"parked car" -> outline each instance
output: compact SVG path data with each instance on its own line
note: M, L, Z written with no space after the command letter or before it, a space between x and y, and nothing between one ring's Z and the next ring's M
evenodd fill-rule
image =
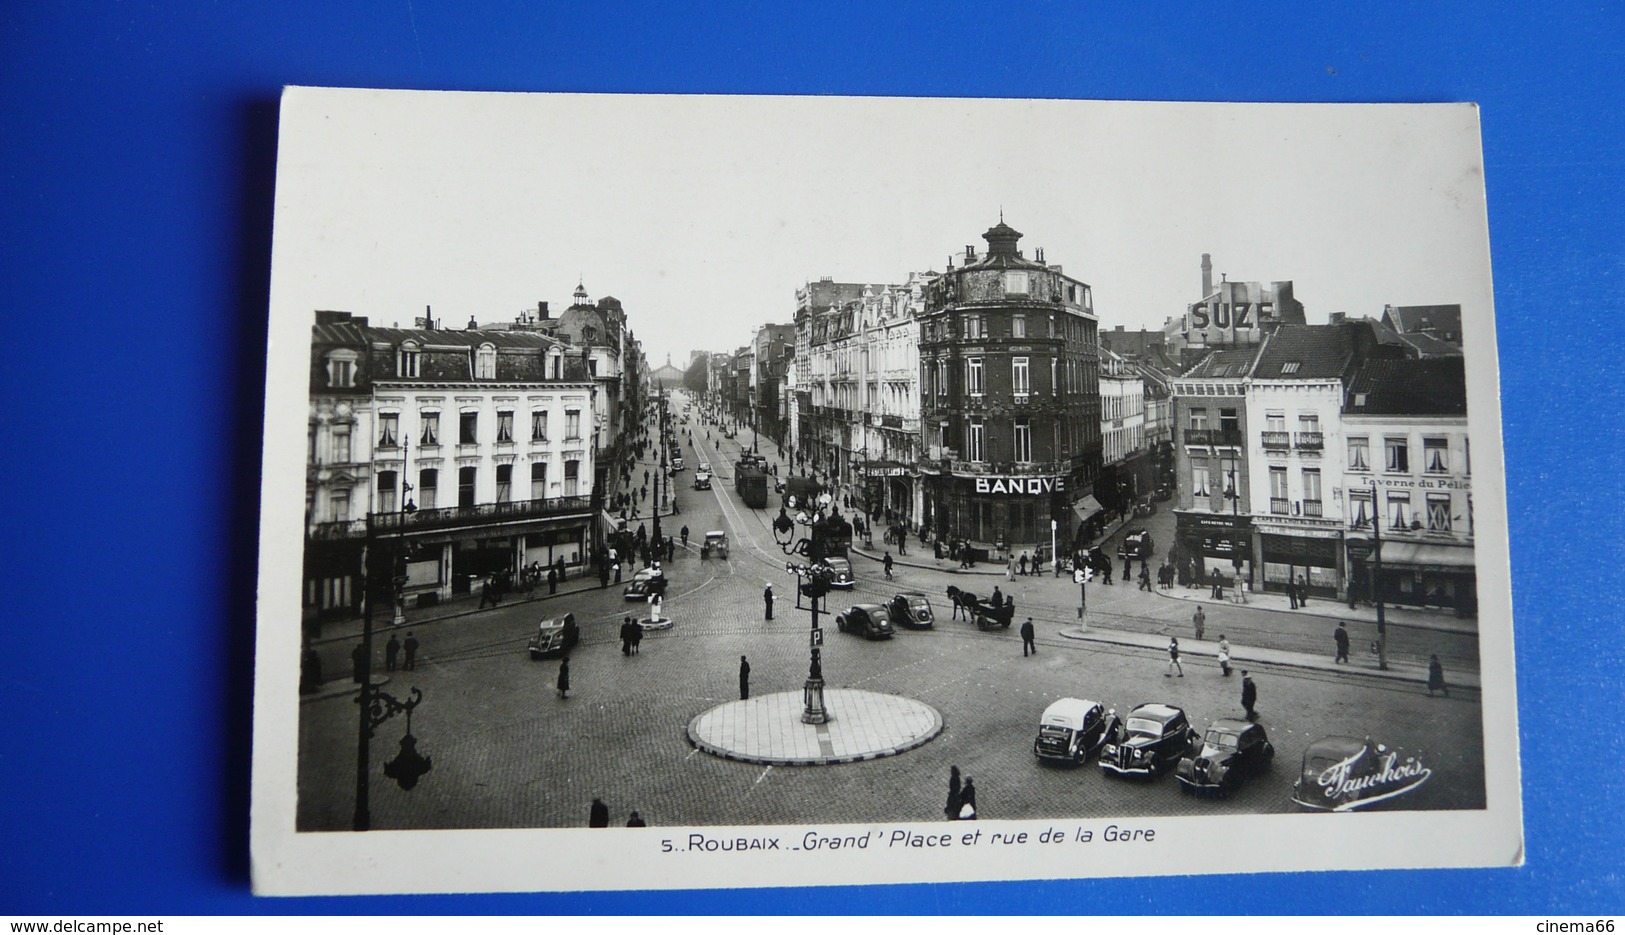
M841 633L853 632L872 640L891 638L894 632L886 609L879 604L861 604L852 606L836 617L837 628Z
M705 470L696 470L693 481L693 486L695 490L707 490L711 489L712 476L710 472Z
M912 629L928 629L934 626L934 613L928 600L923 593L917 591L899 592L887 605L890 617L897 625Z
M1142 527L1136 527L1128 532L1118 550L1118 558L1148 559L1152 556L1154 546L1152 537L1148 531Z
M654 567L638 570L623 591L623 598L627 600L646 600L652 594L658 594L664 597L668 582L662 571Z
M579 641L579 629L573 614L566 614L562 617L553 617L545 618L540 622L537 634L530 639L528 646L529 657L534 660L557 658L566 654Z
M850 591L854 586L854 579L850 562L844 558L829 558L824 560L823 564L830 569L831 574L830 583L831 587Z
M1407 754L1366 737L1331 736L1313 742L1305 751L1292 797L1294 803L1305 809L1341 812L1365 809L1391 803L1421 786L1432 776L1432 770L1417 756Z
M705 534L705 539L701 547L701 558L705 559L714 556L725 559L729 556L729 542L727 534L722 531L710 531Z
M673 474L684 470L684 459L679 456L675 456L670 459L670 469Z
M1184 792L1199 792L1215 794L1222 798L1231 795L1249 775L1266 770L1274 758L1274 749L1261 725L1240 719L1221 719L1210 725L1205 734L1200 749L1180 759L1175 776Z
M1041 759L1065 762L1080 765L1102 748L1108 739L1110 722L1115 720L1115 714L1109 715L1101 704L1088 699L1064 698L1051 703L1042 714L1038 734L1034 744L1034 754Z
M1178 707L1157 703L1139 705L1128 714L1119 737L1107 743L1102 750L1099 762L1104 771L1119 775L1157 776L1176 766L1191 744L1194 735L1184 711Z

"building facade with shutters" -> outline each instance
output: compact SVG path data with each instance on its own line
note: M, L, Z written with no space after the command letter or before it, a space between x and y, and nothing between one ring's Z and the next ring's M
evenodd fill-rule
M1022 234L1001 221L984 233L985 254L968 245L960 263L933 279L925 292L925 309L919 320L922 444L923 520L941 540L966 543L975 556L997 560L1012 551L1037 547L1047 553L1053 532L1065 551L1079 526L1100 511L1090 495L1102 464L1098 325L1090 286L1044 261L1042 248L1029 260L1017 246Z
M583 565L592 545L595 506L594 463L595 398L599 389L582 354L544 333L378 328L342 312L319 312L313 334L307 491L306 612L313 616L359 612L361 556L370 531L375 543L395 555L406 605L425 604L465 592L484 575L512 573L529 563Z

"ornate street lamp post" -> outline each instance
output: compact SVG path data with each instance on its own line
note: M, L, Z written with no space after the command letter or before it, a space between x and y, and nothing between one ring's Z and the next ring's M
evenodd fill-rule
M370 831L369 779L370 767L370 741L377 727L397 714L404 713L408 715L408 729L402 739L399 755L384 766L385 775L396 780L403 790L410 790L432 767L431 759L420 755L416 749L416 738L410 733L410 714L422 699L422 692L414 686L405 702L373 686L371 669L373 636L372 607L378 586L370 568L377 559L374 514L369 513L366 520L366 536L362 562L364 607L362 641L356 661L356 676L361 685L356 700L359 711L355 808L352 828L357 831Z
M798 595L804 594L810 598L811 627L809 640L810 654L809 674L804 686L804 711L801 719L804 724L821 724L827 722L828 714L823 698L825 685L821 669L822 630L819 625L819 601L828 591L831 577L829 568L819 563L801 563L791 562L786 564L787 571L796 575L798 582Z

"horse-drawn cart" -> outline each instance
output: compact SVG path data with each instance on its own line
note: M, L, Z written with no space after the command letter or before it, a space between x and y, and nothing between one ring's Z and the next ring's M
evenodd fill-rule
M989 630L997 628L1008 629L1011 625L1015 609L1014 604L1007 599L996 605L989 601L982 601L976 594L951 586L947 590L947 596L953 607L953 616L956 620L961 614L977 625L980 630Z

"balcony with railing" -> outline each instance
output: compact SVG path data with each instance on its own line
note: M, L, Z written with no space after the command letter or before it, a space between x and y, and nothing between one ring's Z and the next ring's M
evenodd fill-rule
M1270 513L1276 515L1286 515L1290 513L1290 502L1287 498L1277 497L1270 497Z
M1315 500L1306 500L1302 501L1303 516L1319 518L1323 516L1323 501L1317 499Z
M562 497L416 510L411 512L372 513L374 533L380 535L393 535L413 532L485 525L587 513L591 512L591 498L587 496ZM309 532L312 540L339 540L365 537L367 529L366 518L315 524Z
M1296 437L1296 448L1301 451L1321 452L1324 447L1324 432L1297 432Z
M1183 440L1185 445L1214 446L1226 446L1239 447L1242 443L1240 430L1234 429L1224 429L1188 428L1183 430Z
M1265 431L1261 433L1262 447L1268 450L1287 450L1291 447L1290 434L1285 431Z
M1022 462L1005 462L969 461L950 459L949 470L955 474L978 475L990 475L1016 477L1025 476L1053 476L1067 474L1072 470L1071 460Z

